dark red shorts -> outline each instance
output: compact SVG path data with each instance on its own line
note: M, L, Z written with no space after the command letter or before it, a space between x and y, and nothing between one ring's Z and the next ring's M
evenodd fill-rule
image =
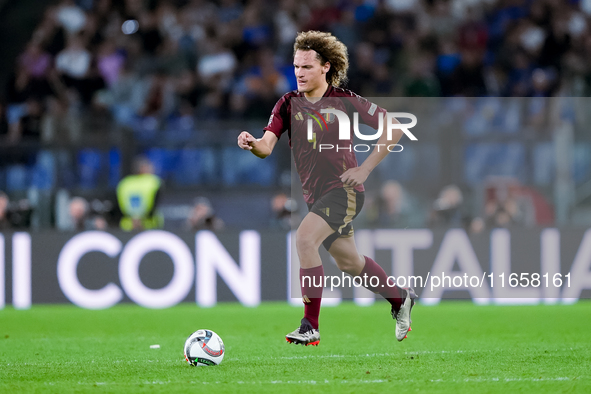
M352 222L360 212L363 206L364 200L364 192L358 192L352 187L344 187L331 190L313 203L308 205L309 211L321 216L335 232L324 240L323 244L327 251L337 238L344 237L352 237L354 232Z

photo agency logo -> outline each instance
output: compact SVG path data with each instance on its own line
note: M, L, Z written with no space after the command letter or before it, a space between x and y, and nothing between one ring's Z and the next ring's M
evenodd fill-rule
M314 131L314 121L319 126L321 131L329 130L327 122L334 123L335 117L338 122L339 134L338 139L344 143L340 144L332 144L322 143L318 144L318 148L319 152L330 150L345 150L359 152L369 152L374 146L379 150L386 149L390 152L403 152L403 146L397 143L376 143L370 144L366 143L356 144L345 143L351 141L351 122L347 113L335 108L323 108L319 112L307 107L303 107L307 112L303 114L310 116L307 120L307 138L310 143L313 143L313 149L317 149L317 137ZM364 134L359 131L359 112L353 112L353 131L356 137L363 141L378 141L382 135L385 128L387 135L387 142L393 141L393 130L401 130L410 140L414 141L418 140L409 129L417 125L417 117L411 113L397 112L387 112L383 114L378 114L378 128L374 134ZM372 104L368 112L369 116L373 116L377 108L377 104ZM395 122L395 119L410 119L410 123L401 123ZM298 116L303 120L302 114L298 112Z

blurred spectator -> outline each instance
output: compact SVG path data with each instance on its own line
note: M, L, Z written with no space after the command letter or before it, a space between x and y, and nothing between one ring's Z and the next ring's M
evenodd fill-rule
M439 53L436 60L436 74L439 80L442 94L446 96L450 95L452 91L452 75L460 63L460 54L454 43L446 40L439 40L440 46Z
M50 54L44 50L40 43L36 41L30 41L25 50L18 59L19 66L23 67L27 73L29 75L33 78L41 79L46 78L51 66L52 59Z
M458 227L462 225L462 205L464 200L463 195L458 186L452 184L444 187L440 192L438 197L433 204L433 209L431 213L431 225L436 226L449 226Z
M8 230L11 226L11 224L8 217L8 207L9 201L8 197L4 192L0 191L0 231Z
M156 16L154 13L147 11L142 11L139 17L139 34L142 41L143 49L147 55L155 55L160 46L163 42L163 38L158 27L158 21Z
M18 201L11 202L6 193L0 190L0 231L12 229L17 229L28 228L30 224L31 215L33 211L27 199L23 199Z
M271 26L265 18L263 18L263 13L264 9L259 6L258 7L256 2L252 2L247 6L242 15L243 30L242 31L242 39L247 48L256 49L271 44L272 36L272 30Z
M297 215L297 205L296 201L288 197L284 192L273 195L271 202L271 215L270 227L277 229L292 230L292 215Z
M71 222L70 223L66 230L76 231L95 230L107 230L107 221L101 216L93 213L87 200L81 197L75 197L71 199L68 209Z
M488 227L508 227L512 225L523 223L523 213L515 195L515 185L499 185L495 187L487 189L485 208L485 220Z
M351 48L353 51L351 65L349 72L349 88L363 96L368 96L368 86L370 86L373 79L373 75L376 65L374 59L375 51L375 47L371 44L367 42L360 42L355 48Z
M206 125L209 119L249 118L258 122L281 95L293 87L293 39L298 31L313 28L331 31L348 46L351 63L348 88L366 96L500 96L530 97L506 113L483 111L479 136L485 137L499 130L514 130L514 138L535 133L535 137L549 137L548 120L552 110L550 97L588 95L591 91L591 33L589 29L590 1L522 0L422 0L347 1L321 0L276 2L227 0L197 0L163 1L61 0L46 7L45 13L19 57L12 60L16 70L9 78L0 109L0 140L17 144L75 142L91 130L103 130L94 122L110 122L107 110L116 124L139 129L184 129L186 136L202 138L192 131ZM4 166L19 163L16 173L25 184L33 178L35 155L5 149L0 158ZM388 225L402 226L404 215L396 212L391 184L380 200ZM434 222L447 222L449 212L433 210ZM1 167L0 183L8 185L8 168ZM529 141L514 140L529 153ZM497 214L502 220L504 211L511 211L510 204ZM114 172L108 178L115 184L119 175ZM513 198L523 199L523 186ZM58 162L69 162L61 152ZM115 134L121 129L114 127L108 129ZM491 162L500 163L499 153ZM553 218L548 207L545 218ZM424 222L424 217L408 223ZM163 133L144 133L158 137Z
M132 103L137 115L141 117L149 117L161 120L172 113L175 107L175 99L173 83L165 71L160 69L152 75L146 77L134 86L131 99Z
M75 197L70 200L70 204L68 208L68 212L70 215L70 225L68 230L77 231L82 231L86 230L86 222L88 219L88 201L81 197Z
M120 227L125 231L154 229L163 227L163 217L157 210L157 206L162 184L161 180L154 172L153 164L145 157L142 156L135 159L133 167L134 175L128 175L120 181L117 187L117 198L120 210L123 216L120 222Z
M349 48L354 48L360 39L359 32L360 27L356 23L354 10L350 9L344 9L341 13L341 18L333 23L330 29L335 36ZM293 43L296 35L294 34L288 38Z
M75 34L79 32L83 29L85 25L87 20L86 15L82 9L77 6L73 0L63 0L58 6L56 13L56 19L59 23L67 32L71 34Z
M557 70L560 70L562 66L562 58L568 50L572 42L570 34L568 30L568 20L564 12L558 12L552 19L550 31L546 38L542 47L538 64L543 67L551 67Z
M139 94L134 95L134 89L139 83L139 78L137 74L133 72L130 62L126 62L121 70L116 83L110 86L109 92L109 96L105 104L110 106L114 120L119 124L131 125L133 123L135 116L134 97L139 96ZM135 100L141 99L141 96ZM141 106L141 103L135 105Z
M193 231L205 230L214 231L218 231L224 229L224 222L216 216L215 212L209 200L203 196L195 199L193 208L190 215L187 219L187 228Z
M331 25L340 19L340 11L336 6L336 2L329 0L313 0L309 2L310 10L310 17L303 29L306 30L319 30L324 31L328 30Z
M186 117L187 121L193 126L193 118L196 113L197 108L202 98L205 93L205 89L198 79L195 73L191 72L191 70L185 69L176 78L174 82L176 95L178 104L178 111L181 118Z
M50 93L51 89L45 80L31 77L26 68L20 66L9 79L8 84L7 98L8 104L6 114L13 141L18 141L23 134L20 129L22 128L21 120L28 115L37 118L42 115L43 99Z
M451 13L451 2L446 0L434 0L430 3L433 5L429 8L428 15L428 22L429 30L436 36L443 40L453 40L455 37L456 31L458 27L458 21ZM393 2L397 0L392 0Z
M73 85L77 82L83 80L86 76L90 69L92 57L91 53L86 49L82 37L78 35L70 37L66 46L56 57L56 68L63 76L67 85L69 86Z
M425 54L415 59L411 60L410 70L410 74L404 85L404 96L411 97L436 97L440 96L441 92L440 86L438 81L432 73L432 59Z
M237 0L221 0L220 7L217 12L218 20L221 23L228 23L236 20L242 16L243 8L241 3Z
M219 118L228 108L235 113L248 113L263 96L270 102L277 99L289 85L281 75L291 64L293 38L296 32L307 29L330 30L347 45L351 54L350 88L363 95L388 96L394 92L414 96L458 95L465 96L481 96L489 94L547 96L556 94L558 83L568 73L587 74L585 44L590 40L585 17L586 3L571 2L568 8L555 1L499 1L389 0L384 2L315 0L298 3L283 1L272 11L264 1L243 2L235 0L210 1L204 0L161 2L125 1L120 4L109 0L83 2L71 0L63 0L56 6L49 7L17 63L25 71L17 76L17 90L21 98L10 100L9 122L19 115L12 105L26 103L34 90L38 97L40 87L30 86L30 78L47 82L55 55L55 69L62 75L66 86L81 94L84 106L92 105L92 96L106 84L114 91L121 81L145 100L133 107L138 115L155 112L164 117L183 106L183 113L194 112L203 117ZM185 81L191 80L188 70L203 88L203 99L182 100L169 106L164 79L144 76L162 70L173 79L181 72ZM104 96L99 99L121 123L130 124L127 100ZM546 79L531 75L536 67L544 71ZM438 89L433 74L440 80ZM70 100L69 105L77 105L77 100ZM236 93L241 85L249 87ZM257 57L268 58L263 63Z
M398 181L390 180L385 182L380 191L380 207L377 219L375 224L389 228L405 228L409 227L416 228L424 225L423 210L419 206L416 199L410 197L408 193Z
M285 76L278 70L274 63L274 57L272 51L263 49L257 52L257 61L256 65L249 69L241 79L235 84L232 95L231 108L235 114L254 119L260 119L267 116L268 108L273 107L277 97L289 90L289 83Z
M90 52L85 48L84 39L80 36L73 36L68 40L68 44L65 49L58 54L56 58L56 69L60 74L65 85L69 89L69 101L76 106L81 100L83 104L88 106L91 103L95 93L105 87L105 83Z
M471 50L462 52L459 65L455 69L451 76L451 87L450 91L451 95L460 96L476 97L486 95L487 89L485 81L484 66L482 60L482 56L476 51Z
M102 77L108 86L113 86L118 81L120 74L125 62L125 56L116 48L115 43L111 40L106 40L100 47L98 54L98 61L97 65Z
M277 41L278 49L278 54L284 59L292 55L293 49L293 43L303 21L308 16L308 6L303 2L294 2L290 0L281 0L280 7L274 15L274 26L276 34L275 40ZM340 35L338 27L333 27L333 32L337 37L344 38Z
M78 231L83 231L85 228L85 223L87 218L88 210L88 202L84 198L80 197L75 197L70 201L69 208L69 212L71 220L71 230Z
M8 123L6 115L6 104L1 99L0 101L0 141L4 141L8 133Z
M488 227L508 227L516 225L520 226L549 225L553 223L554 219L554 214L551 207L543 196L538 192L530 188L523 186L513 179L507 179L503 178L497 179L492 178L488 183L485 189L485 194L484 219Z
M204 49L204 54L200 59L197 70L201 78L218 78L222 81L227 81L231 76L237 65L236 57L229 49L225 48L223 44L214 38L209 41Z
M460 49L466 51L474 51L483 55L487 47L488 35L488 29L481 15L479 15L478 10L475 6L467 7L465 21L458 29L458 41Z
M469 234L480 234L485 230L486 226L485 220L480 217L475 217L470 221L468 230Z
M17 122L10 125L9 140L10 143L16 143L22 140L22 139L29 140L39 141L42 133L42 122L43 110L41 102L33 98L28 99L23 108L24 109L23 114Z

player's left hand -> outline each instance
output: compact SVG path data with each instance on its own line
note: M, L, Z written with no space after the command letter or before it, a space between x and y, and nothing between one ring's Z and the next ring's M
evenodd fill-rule
M340 178L345 185L354 187L363 184L366 180L369 175L369 172L360 167L357 167L346 170L340 177Z

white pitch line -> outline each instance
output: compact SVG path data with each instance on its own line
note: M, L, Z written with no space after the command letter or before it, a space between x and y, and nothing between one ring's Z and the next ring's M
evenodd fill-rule
M227 382L213 381L190 381L186 383L207 385L214 384L222 384L229 385L233 384L246 385L264 385L268 384L279 385L297 385L304 384L308 385L325 384L364 384L397 383L401 384L414 383L425 383L425 380L416 380L412 379L406 380L380 379L339 380L332 381L326 379L322 380L296 380L246 381ZM542 382L579 380L579 377L552 377L548 378L471 378L446 380L442 379L433 379L428 381L432 383L473 383L504 382L508 383L515 382ZM180 383L175 381L145 381L138 384L153 385L165 385L169 384ZM117 385L117 382L78 382L79 385L87 385L91 384L102 385ZM45 382L46 385L53 385L56 383L50 382Z
M256 359L257 360L264 360L268 359L279 360L310 359L339 358L343 358L376 357L385 357L400 356L401 354L408 355L435 354L456 354L470 352L480 352L480 350L472 350L466 351L462 350L450 351L444 350L442 351L418 351L399 353L383 353L361 354L339 355L336 354L332 355L311 355L301 356L263 357L249 357L248 360ZM232 361L244 361L247 359L239 359L233 358Z

